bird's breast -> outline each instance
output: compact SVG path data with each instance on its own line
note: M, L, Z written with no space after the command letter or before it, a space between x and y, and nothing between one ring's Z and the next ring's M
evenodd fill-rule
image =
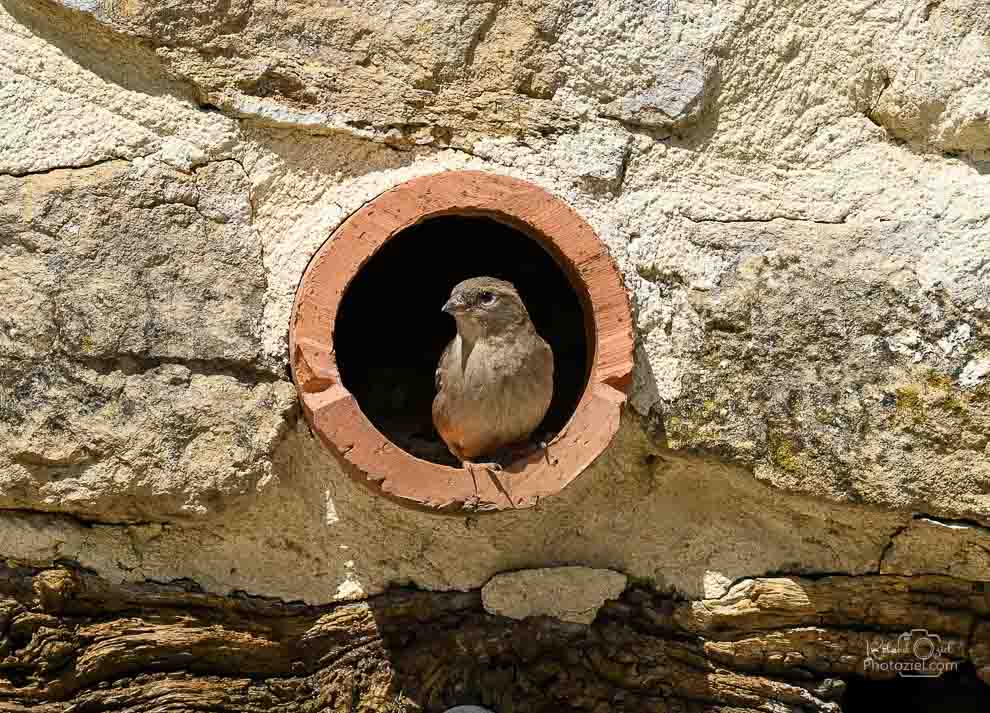
M476 342L467 350L463 344L455 344L450 361L453 373L445 375L442 393L438 397L442 404L444 422L462 453L487 453L502 446L526 439L543 419L552 395L552 361L548 361L543 342L507 341Z

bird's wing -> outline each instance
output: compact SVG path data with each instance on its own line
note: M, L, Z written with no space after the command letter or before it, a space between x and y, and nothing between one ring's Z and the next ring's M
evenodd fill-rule
M444 392L444 375L450 372L452 355L454 348L455 337L444 350L439 361L435 376L436 395L432 404L432 415L434 426L451 453L458 459L464 459L456 443L459 439L456 429L449 416L449 406L450 394Z
M435 375L435 388L438 393L443 389L443 375L447 368L447 362L450 356L455 340L451 340L445 348L439 360Z
M550 375L552 381L554 366L554 356L553 351L549 344L543 338L538 336L538 339L541 347L540 351L543 358L545 367Z

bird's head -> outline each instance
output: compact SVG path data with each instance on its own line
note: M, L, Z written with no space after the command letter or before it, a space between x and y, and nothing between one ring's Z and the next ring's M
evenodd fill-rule
M491 277L477 277L462 281L454 287L448 300L442 310L453 316L457 322L459 332L465 337L473 337L509 331L529 324L529 315L517 291L511 283Z

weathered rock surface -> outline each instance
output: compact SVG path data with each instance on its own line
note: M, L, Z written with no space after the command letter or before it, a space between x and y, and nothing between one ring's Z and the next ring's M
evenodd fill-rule
M985 160L990 156L990 46L985 39L990 33L990 18L982 1L965 1L918 5L896 37L897 52L884 63L884 88L869 115L898 138L927 148L954 153L971 152Z
M684 309L694 323L683 332L696 336L679 385L680 393L662 413L669 445L674 448L703 448L752 465L757 477L782 487L832 498L963 517L985 514L990 506L986 486L990 479L990 381L962 378L963 369L986 344L986 313L980 302L988 292L982 266L990 245L990 233L975 235L952 254L919 223L895 221L864 225L821 225L778 218L759 225L682 222L685 244L720 257L719 282L687 284ZM641 263L640 272L650 278L663 268L680 272L669 255ZM961 215L984 214L988 205L975 197L960 204Z
M101 31L80 12L55 11L58 6L44 3L4 3L0 13L0 103L4 118L4 131L0 133L0 173L19 175L58 168L86 166L115 158L130 159L151 155L170 165L186 169L212 158L224 158L237 137L236 120L199 110L194 88L171 75L149 47L128 37Z
M251 224L250 188L241 167L234 161L213 162L187 175L157 163L116 161L78 170L56 170L20 178L0 177L0 219L5 227L3 299L7 302L2 356L38 360L55 350L78 359L110 359L124 357L213 361L252 368L259 356L260 325L265 287L261 245Z
M783 493L756 482L741 468L659 455L632 416L621 428L614 447L577 481L538 509L514 511L503 516L445 517L394 506L342 474L332 457L310 436L302 421L281 440L265 487L242 497L222 498L223 512L192 520L123 524L82 523L53 514L9 513L0 521L0 541L5 542L5 556L37 565L60 559L74 559L84 566L126 582L163 581L188 577L214 593L240 590L310 602L355 599L379 593L398 582L435 590L477 589L499 572L552 566L577 560L590 567L611 569L695 596L715 596L752 571L875 573L892 534L901 528L905 516L831 504Z
M272 476L271 455L284 430L286 415L295 408L295 395L290 386L280 382L245 383L229 373L196 374L183 364L166 364L143 370L141 362L125 359L120 362L73 362L50 359L42 363L0 359L4 397L0 425L6 451L0 459L0 503L4 508L66 512L87 520L118 522L161 522L225 509L234 498L262 489Z
M489 613L516 619L538 616L550 616L565 622L590 624L606 601L616 599L627 587L627 576L614 571L572 566L501 573L492 578L481 590L483 606Z
M618 689L631 710L834 710L834 692L822 681L858 670L866 625L890 632L931 624L959 641L975 670L987 678L986 528L990 523L990 127L990 29L982 0L746 3L497 0L489 3L164 2L160 3L0 0L0 556L41 569L68 559L121 588L189 577L211 598L237 590L317 604L365 598L408 583L429 590L476 590L500 572L571 564L614 571L686 598L674 621L657 612L624 629L613 648L583 629L541 621L492 623L472 593L469 614L416 620L451 624L439 646L481 652L450 663L460 672L428 685L434 661L412 655L408 670L434 708L468 700L451 691L503 690L501 668L476 663L529 649L542 631L559 651L577 635L596 654L568 664L584 673L549 686L534 662L523 678L542 699L613 710ZM310 256L347 215L384 190L416 176L462 168L496 171L535 182L570 203L606 242L623 272L635 309L638 351L631 405L615 443L581 478L537 510L463 519L414 512L374 497L347 478L299 421L286 366L286 334L293 294ZM392 659L349 650L374 619L369 605L347 605L332 612L364 612L294 641L313 657L284 653L288 628L257 633L259 612L241 615L235 633L208 633L216 620L189 607L140 620L71 621L19 599L21 624L0 617L14 663L0 671L20 702L62 711L72 694L50 682L69 670L88 672L76 692L98 711L121 689L121 709L147 710L168 699L247 711L326 696L375 708ZM128 643L173 641L158 672L105 689L126 672ZM222 664L219 641L240 669L236 686L201 678ZM663 643L646 622L704 638L703 644ZM406 640L388 649L427 651L433 639ZM847 578L760 580L778 572ZM608 604L598 617L609 628L624 606ZM337 658L312 642L346 639ZM306 609L303 633L331 609ZM426 608L467 599L437 594ZM174 652L196 651L200 665Z
M219 10L208 4L118 6L64 1L66 10L151 45L167 72L195 86L202 99L236 116L268 124L353 132L379 139L419 143L445 142L468 121L499 133L560 131L587 115L613 117L638 125L668 127L696 120L713 81L712 47L724 18L717 8L698 4L675 14L673 2L663 7L612 2L586 4L559 2L416 3L396 6L373 0L346 5L313 7L307 2L238 2ZM56 11L49 7L25 12L50 14Z
M56 510L100 520L156 521L222 509L228 498L253 491L271 474L271 454L295 402L293 388L258 367L265 283L260 245L252 228L249 191L243 171L235 161L212 162L187 175L160 164L131 164L115 161L80 170L56 170L20 178L0 177L0 221L5 236L0 251L0 299L5 307L0 326L0 431L5 448L0 455L0 503L9 508Z
M918 517L891 538L891 543L881 562L880 572L895 571L910 574L945 574L977 581L990 581L990 529L967 522L942 521L930 518Z
M910 50L903 42L881 60L839 26L844 11L833 3L818 20L823 40L810 36L801 20L812 8L768 3L742 9L679 3L666 6L492 4L450 9L416 4L381 16L365 8L173 5L111 6L6 0L0 22L5 105L1 177L4 424L0 501L10 509L64 512L93 521L171 525L118 562L100 553L128 529L60 540L57 514L25 540L18 519L2 525L20 545L8 554L38 562L57 540L60 554L133 578L193 575L221 591L236 588L315 601L377 593L396 580L440 588L475 588L503 569L573 562L619 570L697 595L761 571L874 571L911 513L990 523L987 408L989 191L978 162L918 155L888 141L875 124L884 68ZM594 225L622 266L635 304L640 347L632 403L648 420L631 419L610 454L547 511L462 525L371 501L297 428L285 371L286 327L294 289L310 255L347 214L386 188L417 175L463 166L497 170L537 182L566 199ZM986 35L969 5L946 2L928 14L897 5L861 16L863 32L951 44ZM946 90L968 107L982 92L978 65ZM903 539L883 567L932 569ZM962 531L916 535L966 550ZM830 84L833 55L851 80ZM190 554L186 526L209 543ZM764 83L779 63L792 81ZM268 564L299 559L291 577ZM273 541L293 542L293 549L270 552Z

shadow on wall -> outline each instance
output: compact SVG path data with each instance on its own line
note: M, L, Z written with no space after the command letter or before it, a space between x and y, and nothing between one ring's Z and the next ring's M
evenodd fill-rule
M875 713L879 711L890 711L894 713L987 713L990 709L990 687L980 681L972 664L967 662L956 670L935 678L924 677L912 678L899 677L883 681L878 681L854 678L847 681L847 690L842 702L842 713Z
M677 630L671 615L677 603L634 587L603 608L592 625L567 624L544 616L517 621L487 614L481 610L475 594L394 595L369 602L389 676L387 687L392 712L422 710L431 713L450 713L453 706L483 706L495 713L545 713L565 710L590 711L722 710L728 709L858 713L985 713L990 710L990 687L980 682L971 664L938 678L895 678L884 682L845 677L845 695L840 683L813 682L801 677L769 675L765 672L725 668L706 660L704 643Z

